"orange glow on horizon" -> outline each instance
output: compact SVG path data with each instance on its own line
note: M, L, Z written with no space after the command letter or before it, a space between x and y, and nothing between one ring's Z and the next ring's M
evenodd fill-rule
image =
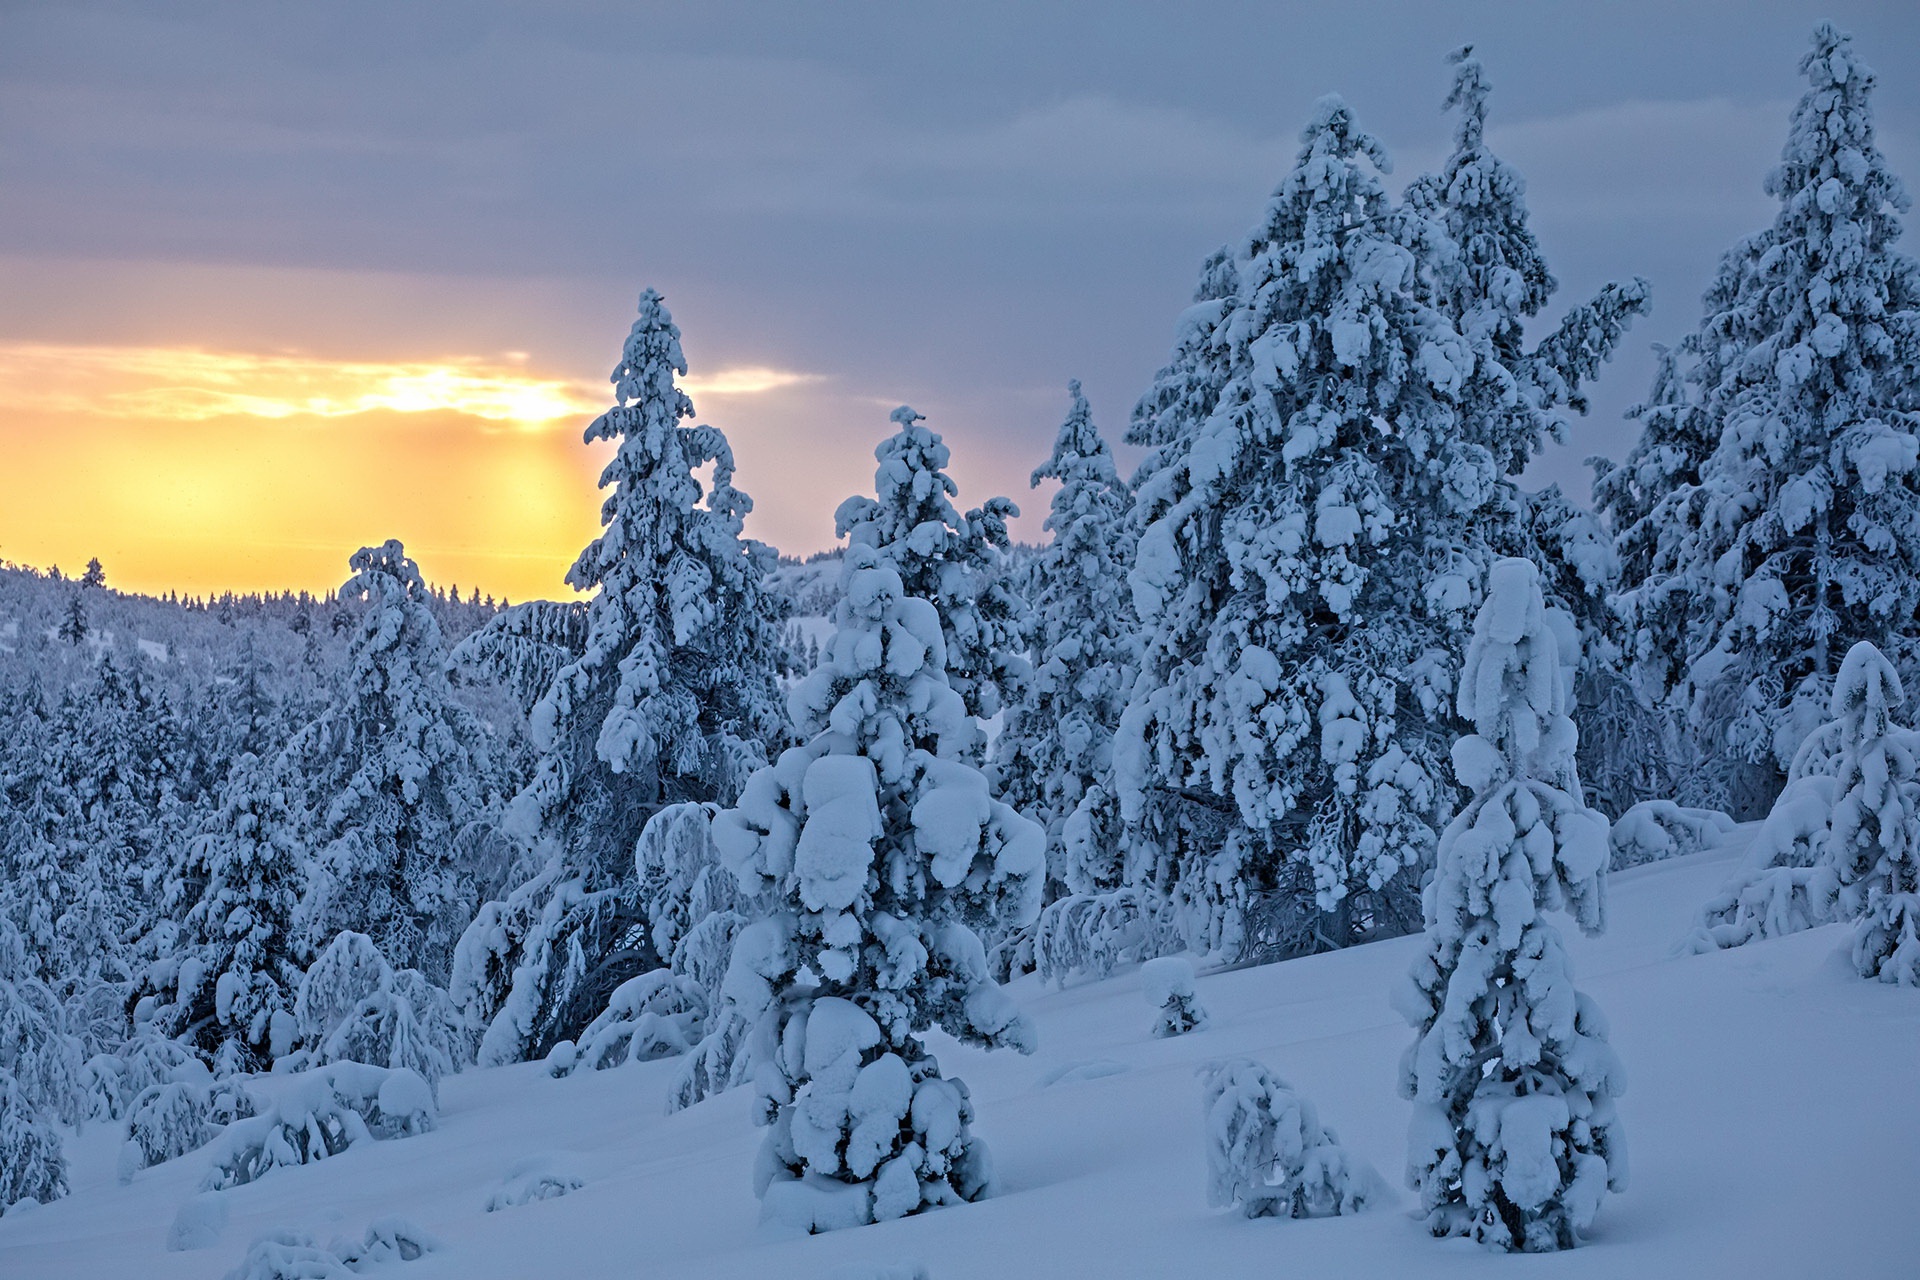
M377 362L328 360L301 355L216 352L197 348L71 346L19 342L0 345L0 408L68 413L126 413L150 418L194 421L234 415L279 419L299 416L340 417L380 410L408 413L448 411L535 428L557 420L593 415L606 406L566 379L532 377L517 368L491 367L479 357L456 357L436 362ZM504 357L518 366L526 357L516 351Z
M347 578L346 558L360 546L400 537L430 580L514 599L572 597L563 575L585 545L600 534L597 480L611 446L582 446L580 430L611 401L580 380L537 369L526 352L386 362L155 346L97 346L0 342L0 559L71 572L98 555L113 587L148 592L330 590ZM751 397L822 382L817 375L746 365L683 380L688 391L713 398Z
M432 581L514 598L569 596L563 572L598 529L595 482L607 448L582 446L578 430L604 406L573 380L536 374L521 359L374 362L153 347L94 347L15 343L0 347L0 558L72 571L96 554L106 565L110 586L153 592L329 590L347 578L346 557L360 546L399 536Z

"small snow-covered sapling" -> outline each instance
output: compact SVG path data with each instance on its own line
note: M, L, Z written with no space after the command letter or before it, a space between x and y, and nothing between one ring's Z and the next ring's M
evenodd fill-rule
M1320 1125L1313 1105L1258 1062L1239 1058L1202 1067L1210 1204L1220 1208L1238 1204L1245 1216L1321 1217L1356 1212L1372 1199L1379 1179L1369 1166L1350 1157L1332 1130Z
M1145 962L1141 969L1142 988L1158 1012L1152 1033L1157 1037L1170 1037L1205 1028L1209 1020L1207 1012L1198 1001L1194 984L1195 976L1192 963L1181 957L1162 957Z

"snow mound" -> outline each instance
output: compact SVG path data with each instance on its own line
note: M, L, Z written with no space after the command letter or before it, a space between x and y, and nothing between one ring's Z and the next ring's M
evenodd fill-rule
M1098 1059L1068 1062L1045 1073L1039 1080L1040 1087L1049 1088L1059 1084L1101 1079L1126 1073L1130 1068L1127 1064L1110 1059Z
M328 1250L315 1246L311 1236L295 1231L277 1231L254 1241L240 1267L229 1273L225 1280L344 1280L388 1263L414 1261L443 1247L439 1241L400 1218L386 1218L372 1224L360 1240L336 1240Z
M169 1228L166 1240L166 1250L177 1252L206 1249L216 1244L224 1232L229 1218L229 1205L224 1192L204 1192L194 1196L181 1206Z
M539 1201L562 1197L582 1188L586 1182L564 1161L549 1154L526 1158L512 1166L486 1201L485 1211L490 1213Z

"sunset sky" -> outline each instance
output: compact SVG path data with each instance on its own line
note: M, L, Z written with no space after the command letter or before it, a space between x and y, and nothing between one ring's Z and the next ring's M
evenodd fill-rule
M1565 306L1616 275L1647 275L1656 297L1573 442L1534 468L1585 496L1585 455L1624 452L1631 435L1619 412L1646 390L1652 344L1687 332L1719 251L1771 216L1760 183L1781 148L1807 34L1822 17L1840 22L1878 73L1881 147L1909 184L1920 185L1920 5L1889 3L1372 4L730 4L362 2L121 4L0 0L0 559L73 570L97 554L117 587L164 591L336 586L355 546L400 536L432 579L519 598L565 594L560 575L597 528L599 456L581 444L644 286L661 288L682 328L699 417L727 430L756 508L751 531L790 552L828 547L839 499L871 485L871 452L895 403L912 402L953 445L963 506L1004 491L1023 503L1022 536L1037 537L1046 497L1026 488L1080 377L1110 438L1162 359L1200 259L1254 222L1317 96L1338 89L1394 154L1396 186L1445 154L1445 53L1471 40L1495 82L1493 145L1521 169Z

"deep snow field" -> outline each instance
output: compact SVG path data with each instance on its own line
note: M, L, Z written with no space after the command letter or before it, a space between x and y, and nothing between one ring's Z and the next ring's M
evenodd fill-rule
M874 1280L924 1271L933 1279L1283 1276L1774 1277L1910 1277L1920 1273L1920 992L1860 981L1844 960L1844 926L1700 957L1673 954L1697 907L1738 863L1750 826L1722 849L1615 874L1606 937L1570 940L1578 980L1607 1014L1629 1077L1622 1113L1632 1166L1629 1190L1606 1200L1587 1246L1558 1256L1495 1256L1468 1242L1430 1240L1400 1186L1408 1105L1395 1094L1396 1062L1413 1035L1387 1003L1419 943L1411 938L1199 979L1211 1027L1173 1040L1154 1040L1137 970L1058 992L1026 977L1011 989L1037 1022L1043 1045L1031 1058L938 1045L942 1068L968 1081L998 1170L998 1193L980 1203L813 1238L776 1238L761 1229L750 1177L758 1139L741 1089L672 1117L663 1112L672 1060L554 1080L537 1064L470 1072L443 1082L439 1129L419 1137L359 1145L329 1161L276 1171L227 1193L231 1218L215 1245L195 1252L166 1252L166 1232L208 1164L205 1149L116 1183L117 1126L97 1125L67 1143L74 1191L67 1199L0 1218L0 1276L7 1280L220 1280L256 1237L279 1228L308 1232L322 1245L397 1214L443 1242L440 1251L369 1273L401 1280L651 1277ZM1206 1205L1197 1066L1227 1056L1255 1056L1303 1091L1351 1150L1372 1163L1393 1190L1378 1209L1316 1221L1252 1220ZM489 1213L483 1207L510 1167L541 1156L585 1180L575 1194Z

